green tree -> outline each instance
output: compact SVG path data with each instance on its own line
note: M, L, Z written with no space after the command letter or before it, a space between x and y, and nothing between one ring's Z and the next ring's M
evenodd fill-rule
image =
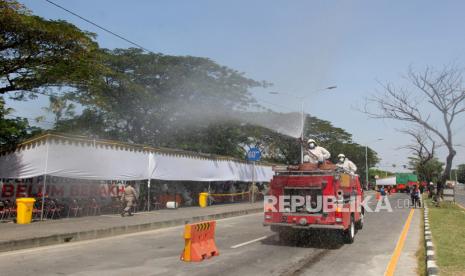
M424 181L428 183L432 182L436 183L440 179L444 169L444 163L441 162L435 157L425 162L414 155L413 157L409 157L409 166L412 171L417 174L420 181Z
M0 97L0 148L8 148L12 147L23 139L28 138L39 133L41 131L39 128L30 126L27 119L24 118L14 117L10 114L14 111L10 108L6 108L5 103L2 97Z
M369 171L369 177L370 181L374 181L376 176L380 177L378 178L383 178L393 176L395 175L395 173L388 171L382 170L375 168L370 168Z
M352 135L342 128L334 127L330 122L313 117L308 116L306 122L305 137L313 138L330 151L331 155L331 160L333 163L337 163L337 154L342 153L358 166L358 175L365 176L366 168L365 146L353 142ZM371 167L376 165L379 161L379 159L375 151L368 147L368 166ZM365 177L362 177L362 182L365 182ZM371 178L369 181L373 181Z
M62 21L46 20L40 17L32 15L25 7L14 0L0 0L0 94L15 93L15 98L24 100L25 96L33 97L38 93L44 93L56 91L52 87L68 86L82 86L98 72L100 67L98 45L93 41L94 35L88 32L83 31L68 22Z
M357 165L359 174L364 176L365 170L365 147L352 141L352 135L345 130L334 126L330 122L317 118L313 116L307 115L304 133L305 139L312 138L316 140L320 145L328 149L331 154L331 162L336 163L338 154L343 153ZM268 158L273 161L289 164L298 164L300 161L300 140L277 133L267 133L266 135L270 138ZM369 166L373 166L379 162L377 155L372 149L368 148L368 160Z
M456 175L457 173L457 181L461 183L465 183L465 164L461 164L457 166Z
M111 69L104 74L101 82L96 82L75 94L74 100L79 101L85 108L85 115L98 117L102 123L101 128L97 133L90 133L96 129L75 129L76 124L61 123L58 129L75 131L88 134L97 134L107 138L142 144L150 144L156 146L171 146L178 141L186 148L198 148L198 139L189 139L189 136L198 138L198 132L204 132L210 125L214 125L222 117L221 122L228 118L229 113L245 109L253 100L248 89L267 85L242 76L243 74L229 68L221 66L206 58L171 56L149 53L145 53L138 49L117 49L112 51L106 51L104 59L105 66ZM73 128L66 127L71 124Z
M49 105L50 106L41 108L48 113L52 113L54 116L54 120L55 126L61 119L66 118L70 118L74 116L75 114L75 104L74 104L66 99L66 94L65 96L61 96L51 95L49 98ZM35 120L39 122L45 120L46 116L40 116Z

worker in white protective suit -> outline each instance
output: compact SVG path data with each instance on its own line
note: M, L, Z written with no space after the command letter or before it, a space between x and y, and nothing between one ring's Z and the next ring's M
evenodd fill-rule
M325 160L329 159L330 155L329 151L322 147L317 145L316 141L314 139L310 139L307 141L308 147L308 148L305 155L304 156L304 162L306 163L319 164L323 164Z
M351 161L343 154L339 154L338 157L338 163L335 165L340 168L341 168L345 171L351 174L355 174L357 170L357 168L355 164Z

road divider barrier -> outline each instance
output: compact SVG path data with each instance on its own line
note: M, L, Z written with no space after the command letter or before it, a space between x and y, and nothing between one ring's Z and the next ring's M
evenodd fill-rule
M181 255L181 260L187 262L196 262L205 260L215 256L219 256L219 252L216 246L214 238L215 235L216 221L205 221L201 222L192 224L186 224L185 227L184 234L185 244L184 249Z
M432 234L430 228L428 213L428 208L426 205L422 205L424 206L424 235L425 239L426 255L426 275L431 276L436 276L439 274L439 270L437 265L436 262L435 250L432 239Z

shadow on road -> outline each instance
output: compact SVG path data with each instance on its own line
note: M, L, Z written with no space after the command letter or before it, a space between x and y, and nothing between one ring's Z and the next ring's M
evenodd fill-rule
M307 232L300 232L288 233L288 235L281 235L275 234L270 236L262 241L263 244L278 246L297 247L306 248L329 249L337 249L341 248L344 244L341 237L335 233L319 231L313 231L309 233Z

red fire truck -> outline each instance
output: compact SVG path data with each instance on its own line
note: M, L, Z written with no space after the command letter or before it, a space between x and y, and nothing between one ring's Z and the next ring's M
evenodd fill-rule
M361 204L363 200L363 193L358 176L345 173L338 170L333 164L325 164L318 167L312 164L303 164L296 166L278 166L274 167L275 174L270 184L270 192L264 203L264 226L270 226L271 230L279 234L280 239L284 239L299 231L305 231L310 232L317 229L336 233L347 243L353 243L357 229L362 229L364 221L364 210Z

